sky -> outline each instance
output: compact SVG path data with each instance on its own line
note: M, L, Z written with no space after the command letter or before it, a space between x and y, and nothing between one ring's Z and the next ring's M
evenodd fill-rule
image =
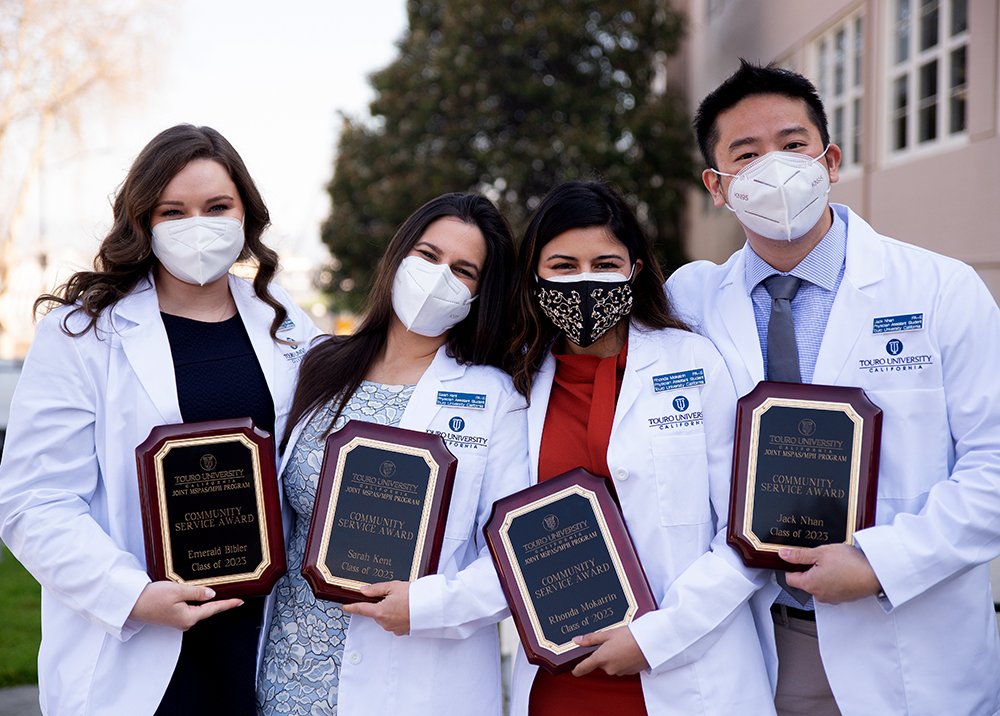
M156 69L143 81L143 94L111 110L94 108L85 116L82 145L64 138L49 145L42 179L36 182L25 222L25 243L33 247L32 237L42 231L46 248L54 253L71 246L89 263L110 223L110 200L138 151L159 131L181 122L212 126L225 136L243 157L271 212L273 227L267 238L272 247L322 260L327 255L318 238L319 224L330 212L324 186L331 176L341 112L364 117L373 94L366 77L395 58L395 43L406 31L406 0L284 0L184 0L173 5L168 17L157 26Z

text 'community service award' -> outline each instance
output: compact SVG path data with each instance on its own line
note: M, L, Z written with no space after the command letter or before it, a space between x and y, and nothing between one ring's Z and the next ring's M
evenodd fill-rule
M657 608L621 516L605 480L579 468L497 501L484 532L503 588L529 662L556 674L569 671L597 647L579 647L571 641L575 636L625 626L640 615Z
M274 444L271 435L256 428L250 418L157 426L136 450L148 572L152 580L171 580L182 584L211 586L219 598L259 596L268 594L286 570L284 545L274 461Z
M302 574L318 597L344 603L381 600L364 596L360 591L365 585L393 580L412 581L436 570L445 528L457 461L438 435L358 421L349 421L341 430L328 436L305 552Z
M853 532L874 524L882 411L871 403L861 388L764 381L738 401L734 467L727 541L740 552L746 565L793 571L808 569L808 565L790 565L779 558L778 551L785 546L812 547L835 543L853 544Z

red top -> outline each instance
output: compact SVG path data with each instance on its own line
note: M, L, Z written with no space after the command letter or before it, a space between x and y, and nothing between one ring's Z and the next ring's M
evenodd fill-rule
M618 355L605 358L589 355L558 354L553 351L557 364L541 439L539 459L539 482L581 467L596 475L610 478L607 456L616 404L626 363L627 343ZM646 716L639 674L619 677L609 675L598 669L579 679L568 672L554 677L544 669L538 669L530 695L529 712L530 716L579 716L583 714L614 714L618 716Z

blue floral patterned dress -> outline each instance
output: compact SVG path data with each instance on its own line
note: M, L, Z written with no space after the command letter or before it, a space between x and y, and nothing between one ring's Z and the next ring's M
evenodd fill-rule
M343 613L339 603L316 599L300 572L325 445L325 435L336 408L329 404L319 410L309 421L295 445L283 475L284 495L294 512L293 531L287 553L288 572L277 583L274 610L264 648L263 665L257 688L257 709L259 714L289 714L315 716L336 716L339 678L350 615ZM338 430L350 419L395 426L399 423L415 386L389 386L365 381L354 394L334 426Z

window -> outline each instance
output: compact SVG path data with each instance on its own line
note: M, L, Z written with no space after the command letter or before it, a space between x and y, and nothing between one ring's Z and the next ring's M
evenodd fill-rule
M842 172L860 166L862 161L862 145L861 141L864 76L864 17L860 11L849 16L812 42L809 61L812 77L826 108L831 141L841 147L843 153Z
M966 132L968 19L968 0L892 0L889 27L891 34L888 80L889 86L888 130L890 151L897 154L932 145Z

